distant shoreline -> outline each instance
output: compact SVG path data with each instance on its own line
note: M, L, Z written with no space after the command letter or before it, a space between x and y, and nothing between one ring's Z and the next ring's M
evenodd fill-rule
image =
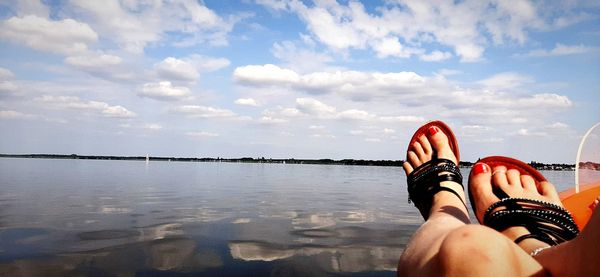
M267 163L290 164L318 164L341 165L376 166L390 166L401 167L404 160L371 160L349 159L334 160L332 159L297 159L291 158L287 159L257 158L246 157L238 158L213 158L209 157L199 158L173 157L155 157L133 156L107 156L103 155L51 154L0 154L0 158L24 158L47 159L72 159L95 160L117 160L140 161L165 161L188 162L219 162L242 163ZM572 171L576 168L574 164L547 164L536 162L529 162L530 165L539 170ZM584 168L600 170L600 164L592 163L581 163ZM466 161L461 161L459 167L471 167L474 163Z

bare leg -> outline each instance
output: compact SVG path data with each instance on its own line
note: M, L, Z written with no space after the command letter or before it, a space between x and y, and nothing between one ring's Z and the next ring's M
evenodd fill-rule
M425 275L433 275L439 271L436 261L432 261L437 254L445 237L453 230L469 223L468 213L462 201L450 192L445 191L441 191L433 197L433 203L428 220L417 230L407 247L401 258L398 269L400 275L408 275L419 272ZM455 156L452 152L449 144L447 136L436 127L432 127L428 130L429 136L422 135L413 145L410 145L407 154L407 160L403 166L407 176L418 166L432 159L433 155L437 154L437 158L444 158L457 162ZM444 182L440 185L449 187L456 191L464 199L464 192L461 186L454 182Z
M597 207L586 227L577 238L546 250L537 255L536 258L553 276L600 276L600 265L598 265L598 257L600 257L600 212ZM568 260L568 264L564 263Z
M454 182L442 182L441 185L452 189L458 193L461 199L449 192L441 191L434 195L433 203L428 220L418 229L400 259L398 269L398 275L405 276L475 275L477 276L495 274L499 276L532 275L544 273L542 267L532 258L515 244L499 233L484 226L468 225L469 221L466 208L460 199L464 200L464 192L459 184ZM408 175L415 168L425 162L430 161L435 154L439 158L446 158L456 162L456 158L450 148L446 135L438 130L429 130L429 136L421 136L415 144L408 146L407 161L403 166Z
M473 194L476 207L476 215L480 220L486 208L499 200L492 191L493 187L499 187L511 197L519 197L546 201L562 206L554 186L548 182L543 182L537 187L533 178L527 175L520 175L517 170L506 170L504 166L495 167L493 170L484 164L475 164L470 179L470 188ZM575 239L547 249L534 257L551 276L600 276L600 267L597 262L600 252L598 245L600 245L600 210L596 209L585 230ZM541 247L547 247L547 244L535 239L525 239L519 245L527 254ZM510 241L529 232L523 227L511 227L501 233Z
M501 200L492 192L494 188L500 189L512 198L522 198L546 201L557 205L562 206L560 199L553 185L546 181L539 183L539 189L534 179L528 175L521 175L519 171L515 169L508 170L505 166L497 166L492 169L486 163L477 163L473 168L469 179L470 189L474 199L476 214L479 222L483 222L483 216L486 209L493 204ZM534 250L550 246L544 242L531 238L520 241L519 245L526 253L532 253ZM530 233L525 227L515 226L501 232L510 239L514 240L521 236Z

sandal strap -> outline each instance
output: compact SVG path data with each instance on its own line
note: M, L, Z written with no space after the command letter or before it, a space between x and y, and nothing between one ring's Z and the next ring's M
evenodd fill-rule
M573 239L579 234L579 230L570 213L565 209L555 204L543 201L523 198L505 198L490 206L484 213L483 224L496 230L501 231L514 226L521 226L527 228L530 234L524 235L516 239L514 243L518 243L526 239L533 238L537 239L551 245L555 245ZM499 207L504 209L497 210Z
M440 186L440 182L451 181L456 182L464 188L462 184L462 175L458 167L453 161L446 159L433 159L419 166L408 175L407 180L409 197L408 202L414 203L426 220L428 217L429 211L431 208L433 196L434 195L441 191L447 191L454 194L463 201L459 194L455 191L449 188Z

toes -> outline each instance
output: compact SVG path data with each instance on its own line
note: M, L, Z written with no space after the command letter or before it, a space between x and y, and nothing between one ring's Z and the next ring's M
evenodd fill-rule
M542 193L537 189L535 181L532 176L528 175L522 175L520 176L522 187L526 190L533 192Z
M521 182L520 173L518 170L514 169L510 169L506 171L506 175L507 179L509 185L517 188L521 188L522 186Z
M550 183L546 181L543 181L539 183L539 191L542 195L550 198L557 203L561 203L560 198L554 186Z
M437 153L439 158L444 158L449 159L457 163L456 158L450 147L448 138L437 126L432 126L427 129L428 138L432 147L432 151Z
M411 150L407 152L407 161L410 162L411 165L416 168L417 167L422 164L420 160L416 154L416 153Z
M426 154L423 148L419 142L417 141L415 141L412 146L412 151L414 151L421 162L422 162L426 161L430 159Z
M469 188L470 192L473 197L474 205L476 210L475 212L478 220L482 221L483 212L492 204L500 200L494 195L492 188L492 178L491 169L488 164L482 163L478 163L473 166L471 173L469 177Z
M433 149L437 151L439 151L443 149L444 148L449 147L448 140L447 136L437 127L436 126L432 126L427 129L427 131L428 137Z
M507 171L506 167L504 166L497 166L493 168L492 175L492 184L501 189L505 191L509 188L509 185L506 173Z
M423 135L419 137L419 142L424 152L427 156L431 157L433 153L433 150L431 145L429 141L426 136Z
M402 166L405 171L406 175L410 174L414 169L410 164L410 163L405 161Z

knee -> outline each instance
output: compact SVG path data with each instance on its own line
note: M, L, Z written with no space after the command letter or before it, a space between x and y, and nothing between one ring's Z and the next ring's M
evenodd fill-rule
M507 258L506 254L509 249L508 240L503 237L497 232L481 225L467 225L454 230L448 234L441 244L438 259L442 270L448 272L448 270L456 272L460 272L464 270L472 271L476 267L482 266L483 267L489 266Z

